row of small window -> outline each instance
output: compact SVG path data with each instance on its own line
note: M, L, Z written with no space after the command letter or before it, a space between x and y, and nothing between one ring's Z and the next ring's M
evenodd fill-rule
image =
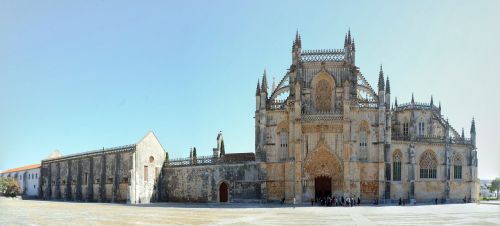
M114 178L110 177L106 179L106 184L111 184L113 183L113 179ZM88 179L87 175L85 175L83 183L83 185L88 185ZM128 177L124 177L122 178L120 183L128 183ZM96 178L94 184L100 184L101 180ZM76 180L74 178L71 182L72 185L74 185L76 184ZM62 180L62 185L66 185L66 180ZM56 181L54 180L52 180L52 185L55 185L56 183Z
M420 178L423 179L436 179L437 173L437 169L420 169ZM394 162L393 165L393 181L401 181L401 162ZM462 179L462 166L460 165L455 165L453 170L454 174L453 178L456 179Z
M425 133L425 123L423 122L419 122L418 125L418 134L419 136L423 136ZM409 136L409 123L403 123L403 136Z
M37 173L33 173L31 174L27 174L27 179L38 179L38 175ZM23 175L20 175L17 177L20 181L21 180L23 179ZM6 176L9 177L10 177L10 175Z

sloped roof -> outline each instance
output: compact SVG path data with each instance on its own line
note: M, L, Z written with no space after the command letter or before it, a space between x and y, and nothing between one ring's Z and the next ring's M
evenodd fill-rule
M29 165L21 167L9 169L2 172L0 173L3 174L15 172L28 170L38 168L40 168L40 164L31 164L33 165Z

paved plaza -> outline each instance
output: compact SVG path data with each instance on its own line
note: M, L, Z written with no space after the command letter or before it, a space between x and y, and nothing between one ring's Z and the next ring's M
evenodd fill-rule
M294 208L271 204L264 205L252 204L191 204L169 203L142 205L135 205L96 203L86 203L1 199L0 204L1 213L0 220L0 225L320 225L430 225L500 225L500 205L486 204L459 204L437 205L391 206L325 207L318 207L302 206Z

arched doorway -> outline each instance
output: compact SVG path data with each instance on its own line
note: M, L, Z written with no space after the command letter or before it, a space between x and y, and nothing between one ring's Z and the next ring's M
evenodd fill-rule
M318 198L330 196L332 195L332 186L331 181L332 181L331 177L324 176L320 176L315 178L315 198L319 199Z
M228 184L225 182L224 182L220 184L219 191L219 201L222 202L228 202Z

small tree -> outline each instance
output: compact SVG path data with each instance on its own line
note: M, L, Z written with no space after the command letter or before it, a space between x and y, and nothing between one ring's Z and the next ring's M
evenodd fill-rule
M193 160L192 160L195 165L197 164L197 158L196 147L193 148L192 156Z
M224 140L221 141L220 156L226 155L225 154Z
M498 178L497 178L492 181L490 186L489 187L490 192L496 192L496 196L498 200L499 196L500 186L500 177Z
M13 178L0 178L0 193L4 196L10 197L14 197L20 194L21 193L21 189L19 183Z

